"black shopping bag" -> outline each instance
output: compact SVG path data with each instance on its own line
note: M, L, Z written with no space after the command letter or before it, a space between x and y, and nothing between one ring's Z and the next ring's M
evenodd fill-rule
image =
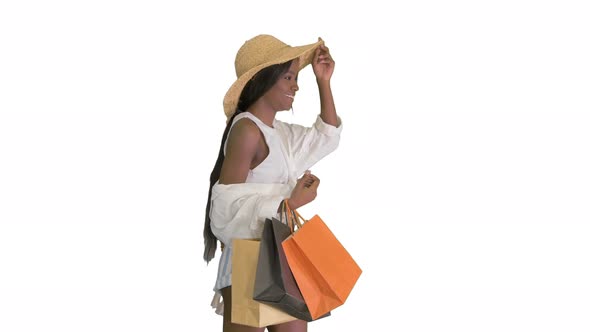
M275 218L270 219L266 219L261 240L254 289L253 299L272 306L283 311L292 316L309 322L313 320L306 304L289 267L281 244L283 240L290 236L293 230L287 225ZM330 311L319 318L330 316Z

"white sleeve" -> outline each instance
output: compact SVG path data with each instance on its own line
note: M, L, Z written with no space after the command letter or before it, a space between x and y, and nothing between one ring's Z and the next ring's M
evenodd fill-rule
M290 155L294 164L294 170L297 177L301 174L338 147L340 139L340 134L342 130L342 123L340 117L338 117L338 127L325 123L318 114L317 120L312 127L306 127L296 124L283 124L285 127L285 142L287 146L287 151Z
M281 201L285 198L289 197L291 190L290 186L283 184L269 184L247 183L224 185L218 183L213 186L212 190L210 216L211 220L211 228L214 235L223 243L227 246L231 246L232 238L260 238L262 234L265 218L277 217L277 210Z

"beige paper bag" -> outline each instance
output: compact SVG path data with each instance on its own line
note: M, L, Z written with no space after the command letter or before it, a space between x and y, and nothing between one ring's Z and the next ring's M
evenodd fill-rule
M232 306L231 311L232 323L246 325L256 327L263 327L283 323L297 319L296 318L278 309L266 304L253 300L254 287L259 253L260 240L234 239L232 251Z

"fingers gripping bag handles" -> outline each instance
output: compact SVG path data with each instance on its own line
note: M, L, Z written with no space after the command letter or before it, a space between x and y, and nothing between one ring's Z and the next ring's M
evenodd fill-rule
M294 233L294 224L293 215L287 212L284 200L281 204L280 220L266 218L260 245L254 290L253 299L260 302L267 304L283 311L299 319L311 322L313 319L288 265L282 245L282 242ZM330 316L329 312L319 318Z
M289 208L288 201L286 201L286 209L293 214L298 228L293 234L282 242L283 247L288 263L313 319L315 319L344 304L362 272L360 267L319 216L317 215L306 221L297 211Z

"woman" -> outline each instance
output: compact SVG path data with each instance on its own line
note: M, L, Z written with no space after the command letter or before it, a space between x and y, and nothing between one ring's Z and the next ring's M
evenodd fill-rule
M216 295L212 304L224 317L223 331L264 331L264 328L257 328L231 323L231 239L236 238L261 238L265 218L276 217L281 201L288 199L290 208L296 209L307 204L315 199L320 180L308 171L310 167L337 148L342 126L336 111L330 85L335 63L321 38L314 44L292 47L269 35L259 35L245 42L236 55L235 63L237 79L225 95L224 108L228 121L223 136L217 161L211 175L204 230L205 244L204 258L208 263L215 255L217 239L223 244L215 289ZM275 119L277 112L291 109L298 88L297 81L298 72L311 62L318 86L320 98L320 113L314 125L309 128L294 124L289 124ZM267 327L270 332L307 332L307 322L300 320ZM224 298L221 304L220 295Z

